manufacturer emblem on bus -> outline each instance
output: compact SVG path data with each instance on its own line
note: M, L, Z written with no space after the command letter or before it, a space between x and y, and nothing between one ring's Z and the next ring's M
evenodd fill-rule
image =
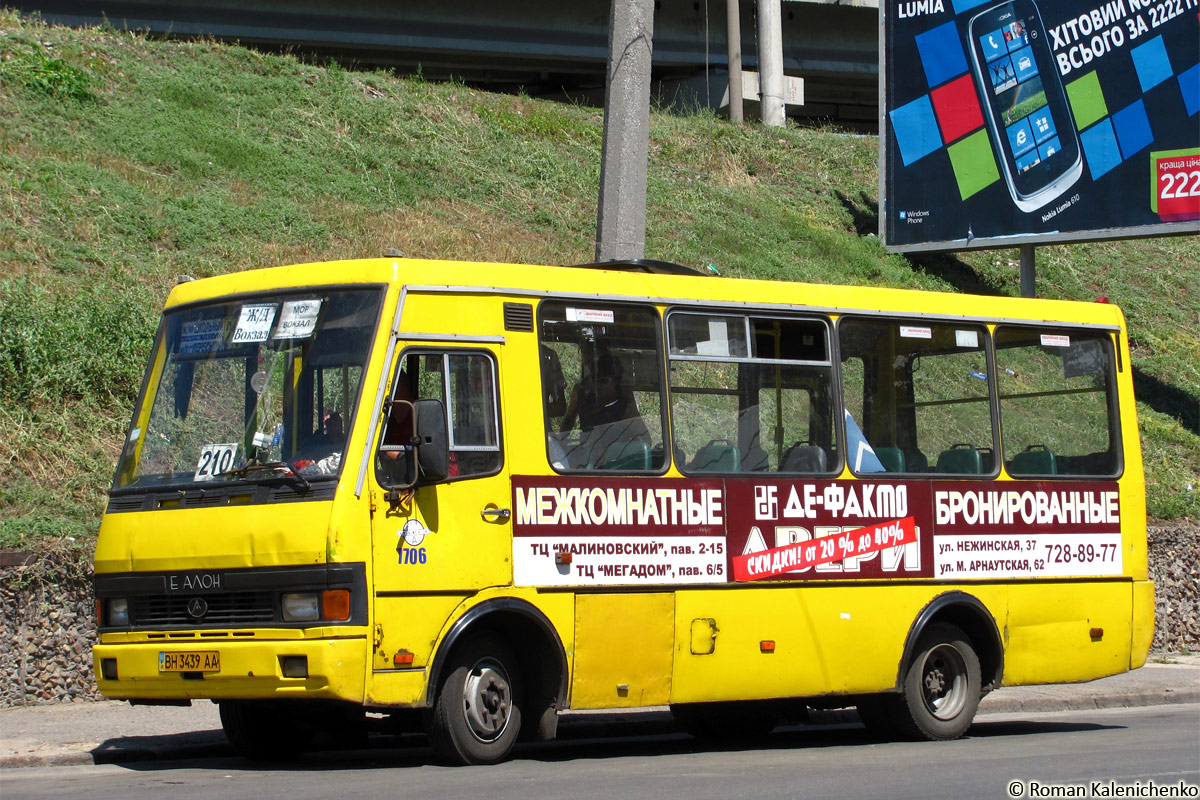
M194 619L202 618L208 612L208 604L204 598L200 597L193 597L188 602L187 607L187 611L190 617Z

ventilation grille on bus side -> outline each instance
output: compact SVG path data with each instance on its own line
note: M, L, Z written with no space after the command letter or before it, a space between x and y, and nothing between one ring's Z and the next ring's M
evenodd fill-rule
M503 307L504 319L504 327L506 331L533 332L533 310L531 305L505 302Z

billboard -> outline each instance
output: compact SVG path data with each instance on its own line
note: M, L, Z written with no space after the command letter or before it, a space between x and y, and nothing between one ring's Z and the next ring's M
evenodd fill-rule
M1200 232L1200 0L881 0L880 235L889 251L947 250Z

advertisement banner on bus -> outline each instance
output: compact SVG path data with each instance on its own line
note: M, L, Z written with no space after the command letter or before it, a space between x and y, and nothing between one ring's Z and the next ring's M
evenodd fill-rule
M725 530L725 492L722 480L653 479L530 478L514 477L514 529L513 552L514 584L531 586L594 585L621 585L645 583L700 583L725 582L728 572Z
M772 478L676 479L516 477L513 556L515 584L531 586L701 584L771 580L922 579L962 580L1120 575L1123 569L1119 492L1115 483L1083 481L1023 481L991 486L969 481L855 481Z
M883 0L881 55L883 74L880 153L880 233L889 251L956 250L992 246L1200 232L1200 0L1066 0L1054 3L1020 0Z

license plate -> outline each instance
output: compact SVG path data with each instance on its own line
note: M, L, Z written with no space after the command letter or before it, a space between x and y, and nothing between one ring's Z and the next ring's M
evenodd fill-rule
M178 652L159 652L159 672L216 672L220 670L220 651L180 651Z

